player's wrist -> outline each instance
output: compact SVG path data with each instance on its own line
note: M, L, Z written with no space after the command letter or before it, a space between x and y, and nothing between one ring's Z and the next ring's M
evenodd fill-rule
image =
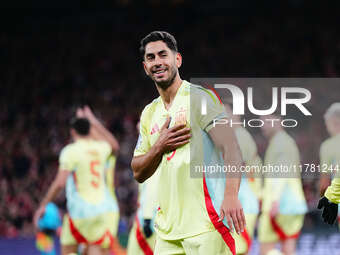
M94 117L90 118L89 119L89 120L91 124L91 125L96 126L100 125L100 121Z
M225 194L224 197L225 200L238 200L238 196L237 192L236 195L233 191L232 193Z
M48 202L43 201L39 204L38 209L43 208L45 208L48 203Z
M158 142L156 142L153 147L155 156L160 156L164 154L164 146Z
M237 185L233 185L233 183L228 183L225 190L224 195L225 198L238 198L239 189Z

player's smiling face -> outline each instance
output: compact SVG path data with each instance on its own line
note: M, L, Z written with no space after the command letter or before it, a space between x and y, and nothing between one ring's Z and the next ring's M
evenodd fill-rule
M167 46L165 42L161 41L154 41L156 42L151 42L146 45L144 59L143 63L144 69L147 75L159 86L164 89L170 86L178 73L178 69L181 65L182 59L180 54L173 51Z

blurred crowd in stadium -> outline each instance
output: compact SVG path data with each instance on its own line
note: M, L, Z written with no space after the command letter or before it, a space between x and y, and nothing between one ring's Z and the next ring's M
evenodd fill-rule
M58 167L58 155L62 147L69 143L68 124L78 105L89 104L120 141L121 148L116 169L116 189L120 207L122 227L126 230L131 226L134 213L137 207L137 185L132 176L130 165L132 154L137 138L136 124L142 108L156 96L154 86L145 76L138 53L138 43L142 36L154 29L165 28L177 37L184 60L182 72L187 80L196 75L247 77L299 77L303 76L326 77L335 77L339 68L335 59L340 52L340 37L332 20L324 19L323 23L293 13L285 18L283 12L260 16L249 16L246 21L232 14L228 17L192 14L192 20L184 10L174 16L159 13L141 22L132 14L126 17L111 17L115 22L101 18L94 22L84 17L39 23L33 18L28 23L0 34L0 53L2 74L0 78L0 203L7 206L0 206L0 237L31 236L33 232L32 215L55 175ZM312 90L312 95L317 94L319 99L310 101L315 122L307 121L293 133L301 152L302 163L317 163L319 145L327 136L322 117L323 111L330 105L321 105L323 97L332 102L330 90L321 86ZM303 185L308 205L314 208L319 196L315 180L306 180ZM260 155L264 154L266 143L258 130L255 135ZM153 23L156 19L163 20L158 27ZM306 223L314 224L313 220L307 216ZM58 205L64 207L64 201L59 198Z

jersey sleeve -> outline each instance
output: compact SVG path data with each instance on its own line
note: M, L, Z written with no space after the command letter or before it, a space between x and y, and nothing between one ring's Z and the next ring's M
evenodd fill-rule
M214 119L216 123L218 120L225 119L227 118L227 114L222 103L220 101L216 94L212 91L204 88L199 88L200 92L195 100L196 100L195 105L196 106L195 113L199 115L198 118L199 125L204 131L209 132L214 126ZM202 105L206 105L206 114L202 114Z
M227 114L225 110L223 105L218 98L212 91L199 86L194 85L192 89L190 98L191 102L190 103L192 108L191 111L191 120L194 115L195 122L196 120L199 127L203 130L208 133L214 126L214 119L216 123L220 119L227 119Z
M147 115L146 117L147 107L143 112L141 116L140 123L140 130L138 139L134 152L134 156L137 156L146 154L150 149L150 144L148 140L147 125Z
M63 148L60 154L59 159L59 170L70 171L72 171L76 169L76 165L74 156L73 155L72 147L70 146L65 146L67 147Z
M334 178L331 185L328 187L325 193L325 196L330 202L338 204L340 203L340 178Z

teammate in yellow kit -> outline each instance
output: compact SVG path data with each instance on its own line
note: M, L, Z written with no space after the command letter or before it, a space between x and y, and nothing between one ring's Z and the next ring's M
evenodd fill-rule
M116 197L114 181L115 175L115 170L119 145L117 141L113 135L101 124L97 117L96 117L88 106L84 106L83 108L78 108L77 113L77 117L83 117L87 118L92 126L90 133L92 138L99 140L104 140L103 136L114 146L115 150L111 154L106 163L105 172L105 181L108 189L116 205L115 208L118 208L118 201ZM114 238L114 244L111 248L114 253L120 254L120 251L123 250L117 238L119 222L119 209L115 214L115 221L111 223L113 228Z
M259 201L261 190L261 179L255 171L247 173L242 177L239 194L239 198L242 204L244 211L247 225L244 232L240 235L234 234L233 236L235 240L236 248L236 254L247 254L250 249L254 233L257 218L259 211ZM225 106L227 114L231 117L232 128L235 130L236 137L240 147L244 164L248 166L260 167L262 163L260 157L258 156L256 143L247 129L242 126L241 117L238 115L233 115L229 104L227 102Z
M216 165L232 165L239 168L242 162L241 155L236 138L231 128L225 125L215 125L215 121L227 118L223 105L214 93L199 86L195 86L180 78L178 70L182 63L182 58L177 49L177 44L173 36L166 32L155 31L146 36L141 42L141 52L145 72L155 83L160 96L144 108L141 117L140 134L131 164L135 178L141 183L157 172L159 180L157 189L159 208L156 215L155 228L157 235L155 254L159 255L168 254L235 254L235 246L234 241L229 231L235 229L238 234L244 229L245 221L242 207L238 197L240 177L227 178L224 172L222 178L209 178L210 174L206 172L200 172L199 178L194 176L194 168L199 172L201 166ZM202 99L207 103L207 114L201 114L201 105Z
M143 183L139 185L139 195L138 204L139 204L134 223L129 235L128 245L127 250L127 255L152 255L154 250L156 235L153 228L154 220L156 214L157 208L157 184L158 182L156 174L155 174ZM139 133L139 127L140 123L138 123L137 128Z
M299 172L293 172L288 176L283 176L290 173L280 172L273 175L265 175L264 184L262 213L259 220L259 240L261 244L261 254L264 255L272 251L279 240L281 243L282 252L287 255L295 254L296 242L303 224L304 216L307 210L306 204L302 187L301 177ZM264 162L264 166L271 167L292 167L294 170L294 166L298 167L300 163L299 151L295 142L284 130L279 121L266 121L266 119L281 119L277 116L270 115L262 117L264 124L262 127L263 135L269 139L269 144L265 154Z
M333 204L339 204L339 178L338 174L340 170L340 150L338 149L340 141L340 103L333 103L327 110L324 116L326 126L327 130L331 137L326 140L322 144L320 148L320 165L321 169L329 173L323 173L320 182L320 192L321 196L325 195L320 201L319 205L319 209L325 207L324 212L322 216L326 223L333 224L338 215L337 216L338 207ZM329 187L331 176L335 177L332 182L332 185ZM325 192L326 188L328 190Z
M127 255L152 255L154 250L155 245L156 237L153 226L155 217L157 210L156 192L157 188L157 179L155 175L151 177L143 183L139 185L139 207L137 211L134 223L129 235L128 245L127 250Z
M65 147L60 153L58 174L46 194L34 216L35 224L43 214L46 204L54 199L59 192L66 186L67 209L68 213L64 218L63 226L61 236L62 254L69 254L76 253L79 244L84 243L88 246L88 254L107 254L108 249L113 242L117 229L114 225L117 221L119 215L117 203L113 199L105 183L105 172L107 161L113 151L115 155L118 150L119 146L115 138L91 113L88 108L81 114L78 110L78 115L85 114L82 118L77 117L72 120L70 130L73 142Z

